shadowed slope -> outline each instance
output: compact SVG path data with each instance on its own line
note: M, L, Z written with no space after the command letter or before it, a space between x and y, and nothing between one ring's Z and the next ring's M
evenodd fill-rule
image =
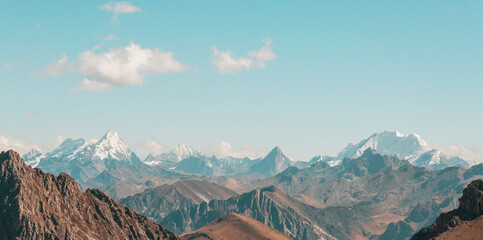
M196 204L203 202L207 202L214 199L225 199L237 195L234 191L214 183L195 180L183 180L172 184L168 184L157 187L156 188L148 189L141 193L120 200L121 203L142 214L156 221L160 221L164 217L170 212L180 209L184 209Z
M82 193L77 182L64 172L58 176L46 173L38 168L34 169L26 165L17 152L11 151L0 153L0 239L178 239L177 236L162 226L149 221L146 217L142 216L114 201L98 190L90 189Z

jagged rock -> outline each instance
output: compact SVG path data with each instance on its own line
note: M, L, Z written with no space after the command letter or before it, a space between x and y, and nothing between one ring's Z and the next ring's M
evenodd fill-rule
M176 235L162 226L149 221L146 217L140 215L111 199L99 190L90 189L82 193L76 181L64 172L58 176L44 172L38 168L34 169L26 165L17 152L11 151L0 153L0 239L179 239Z
M446 213L442 213L431 226L424 228L413 236L411 239L415 240L424 239L433 239L438 237L438 236L447 232L458 232L457 229L461 224L464 227L474 220L479 225L470 231L479 231L479 235L483 234L483 229L480 227L483 222L481 218L483 207L483 180L479 179L471 182L463 191L463 195L459 200L459 207L452 211ZM470 234L466 231L465 229L466 234Z

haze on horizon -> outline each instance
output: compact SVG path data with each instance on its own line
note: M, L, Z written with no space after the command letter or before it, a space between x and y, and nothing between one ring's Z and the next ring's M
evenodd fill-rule
M76 4L53 1L6 2L0 12L0 51L0 77L3 99L0 103L0 144L37 144L43 149L51 148L64 138L100 138L109 129L116 131L137 151L146 151L149 143L167 151L180 141L207 152L227 143L237 152L266 154L273 146L278 146L295 159L306 160L318 154L335 155L350 142L356 143L376 132L394 129L405 134L416 133L432 144L447 146L458 145L470 147L481 154L483 129L483 35L482 2L452 2L432 1L388 2L384 1L364 2L286 1L282 2L256 1L224 2L88 1Z

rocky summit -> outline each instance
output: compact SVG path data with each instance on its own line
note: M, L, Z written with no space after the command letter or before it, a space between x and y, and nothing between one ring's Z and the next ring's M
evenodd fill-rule
M26 165L18 153L11 150L0 154L0 239L179 239L176 235L160 225L154 223L115 201L97 189L89 189L85 192L81 191L77 182L68 175L64 173L57 176L44 172L38 168L34 169Z

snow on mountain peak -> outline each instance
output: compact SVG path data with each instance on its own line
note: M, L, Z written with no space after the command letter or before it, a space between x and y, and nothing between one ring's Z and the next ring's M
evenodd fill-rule
M98 142L90 146L90 147L93 152L93 156L102 159L109 158L119 160L123 160L130 159L132 153L127 143L124 142L119 136L117 132L113 132L109 130Z
M404 134L397 131L383 131L372 135L368 138L363 140L357 144L350 144L340 152L334 160L328 163L331 165L337 165L345 158L356 158L361 156L367 148L372 148L377 152L384 155L395 155L410 161L414 160L426 151L430 150L427 143L419 136L415 134Z
M31 149L31 150L22 156L22 157L26 163L27 164L33 167L37 167L37 166L42 158L44 157L44 154L36 149Z
M197 155L201 153L192 147L191 147L180 142L177 146L173 151L173 153L174 153L182 159L187 157Z
M58 158L69 159L73 158L76 154L87 146L88 143L83 139L82 138L76 139L68 138L63 141L59 146L46 154L47 159L48 158Z

